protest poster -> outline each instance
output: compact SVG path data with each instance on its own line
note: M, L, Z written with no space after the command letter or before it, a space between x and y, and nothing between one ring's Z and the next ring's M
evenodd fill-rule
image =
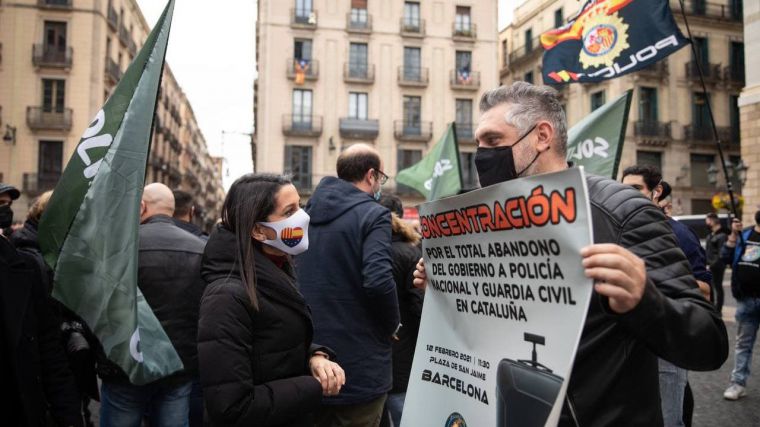
M417 345L401 423L402 427L483 426L513 427L554 426L558 421L592 290L592 280L585 276L581 263L580 249L592 243L592 230L585 176L582 168L571 168L561 172L514 180L457 196L423 204L419 210L428 283Z

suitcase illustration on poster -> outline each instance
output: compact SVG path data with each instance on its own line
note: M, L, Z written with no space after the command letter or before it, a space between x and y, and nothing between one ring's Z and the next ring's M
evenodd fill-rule
M563 382L563 378L555 374L547 367L539 362L536 349L536 345L545 345L545 337L528 333L524 333L524 340L533 344L532 360L520 360L502 359L497 370L497 427L540 427L544 426L559 393Z

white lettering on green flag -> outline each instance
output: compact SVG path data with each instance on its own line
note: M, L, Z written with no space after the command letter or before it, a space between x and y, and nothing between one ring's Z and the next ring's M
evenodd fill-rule
M428 201L434 200L458 194L462 188L460 162L455 130L453 122L442 137L422 160L409 168L399 171L396 177L396 182L412 188L424 195Z
M55 271L53 296L82 317L98 337L108 358L121 367L133 384L145 384L181 370L183 365L165 332L138 288L138 234L140 204L149 149L152 123L174 8L174 0L170 0L157 24L110 97L89 126L72 156L41 220L39 233L41 245L46 261Z
M628 116L633 91L629 90L622 96L602 106L587 116L568 131L567 160L575 164L584 166L587 173L616 179L625 136Z

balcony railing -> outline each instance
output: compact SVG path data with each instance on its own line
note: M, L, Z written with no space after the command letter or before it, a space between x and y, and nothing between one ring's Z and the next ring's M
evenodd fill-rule
M477 25L473 23L467 24L456 23L456 22L452 24L452 38L459 41L474 41L477 37Z
M116 11L112 6L108 6L107 17L107 21L112 30L116 31L118 27L118 24L119 16Z
M340 135L344 138L351 139L373 140L379 135L379 120L373 119L341 118L339 120Z
M724 79L726 83L737 86L741 87L745 87L745 71L744 67L728 66L724 68Z
M452 70L450 74L450 84L452 89L471 90L478 90L480 86L480 73L476 71L467 72L459 70Z
M106 62L106 69L105 71L106 75L113 84L115 84L119 82L122 76L122 72L119 65L113 60L107 57Z
M398 69L398 82L400 86L413 87L427 87L429 80L429 72L428 68L422 67L412 67L400 66Z
M529 43L518 48L509 54L509 65L515 65L532 57L540 55L543 52L543 48L540 42L540 37L535 37Z
M291 27L295 28L308 29L317 29L317 11L313 10L305 9L291 9Z
M372 16L367 13L362 8L363 13L358 12L354 11L347 13L346 18L347 19L346 28L347 31L353 33L371 33L372 29Z
M714 83L720 80L722 78L720 64L715 64L709 63L707 64L700 64L702 68L702 72L704 76L705 81ZM685 64L685 69L686 79L699 81L699 69L696 61L691 61Z
M46 191L54 189L60 178L60 173L23 173L23 191L28 195L34 197Z
M283 121L282 125L283 129L283 134L287 136L319 137L322 133L322 123L323 121L321 116L302 114L304 115L287 115L283 115Z
M52 130L69 131L72 126L72 108L53 109L49 109L42 107L33 107L31 106L27 108L27 124L31 130Z
M699 125L686 125L684 128L685 139L697 142L713 142L714 138L712 127L705 125L697 126ZM717 129L719 140L726 142L730 141L731 135L731 127L726 127L718 126Z
M730 21L739 23L743 21L743 12L741 7L706 2L699 0L685 0L684 4L685 10L688 15L706 18L716 19L726 21ZM675 16L681 16L679 2L671 0L671 6ZM735 3L738 5L741 3Z
M294 80L298 77L300 80L300 75L302 75L304 80L317 80L319 75L319 61L312 59L308 60L288 58L286 64L287 79Z
M472 123L461 123L457 122L455 125L457 140L460 142L474 142L474 129Z
M37 2L38 6L43 8L66 9L71 9L73 1L71 0L38 0Z
M43 44L35 44L33 47L33 64L38 67L70 68L72 64L73 52L72 47L67 47L62 49L55 46Z
M432 122L416 121L394 121L394 135L396 139L403 141L409 141L428 142L432 137Z
M657 79L665 79L669 74L669 70L667 58L646 67L642 69L637 72L638 76L643 77Z
M375 71L374 64L365 64L349 63L344 63L344 68L343 72L344 76L344 81L348 83L354 83L369 84L374 83L375 77Z
M641 120L634 123L634 133L636 136L660 138L667 139L671 139L671 128L670 123L665 123L657 121Z
M400 31L402 36L409 37L425 37L425 20L419 19L415 20L411 19L401 18L400 23Z
M126 47L128 46L129 39L131 38L129 33L127 29L122 25L119 28L118 33L118 37L121 43Z

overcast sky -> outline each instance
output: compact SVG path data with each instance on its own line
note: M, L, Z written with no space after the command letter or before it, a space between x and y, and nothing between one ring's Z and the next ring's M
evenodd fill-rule
M250 137L237 134L253 132L253 84L255 73L255 36L256 2L252 0L194 1L180 1L176 3L167 56L167 61L180 85L189 99L212 155L224 155L227 162L224 177L225 189L240 175L252 171ZM153 28L167 2L162 0L137 0L149 25ZM512 9L525 0L499 0L499 28L503 28L511 19Z

